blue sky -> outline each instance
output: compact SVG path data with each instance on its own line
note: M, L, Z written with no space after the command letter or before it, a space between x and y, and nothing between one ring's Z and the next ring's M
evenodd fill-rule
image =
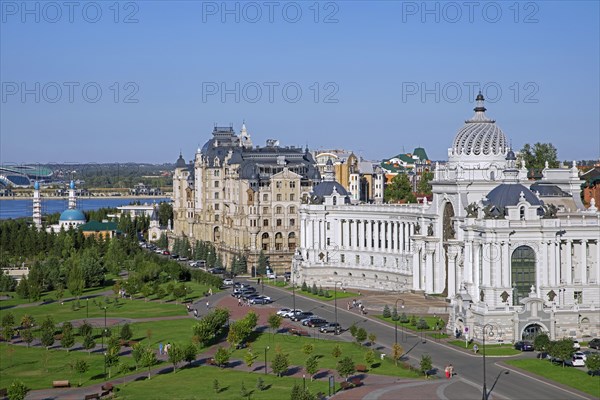
M346 148L374 161L423 145L432 159L444 160L456 132L473 113L472 91L483 87L489 116L495 119L517 150L525 143L552 142L558 149L560 160L600 158L600 9L597 1L475 2L471 11L467 2L344 1L340 2L239 2L161 1L119 2L75 2L71 10L61 2L0 1L0 66L2 89L0 120L0 161L22 163L45 162L174 162L181 150L187 160L209 138L214 124L234 126L238 130L244 119L255 144L263 145L266 139L276 138L284 145L307 145L311 148Z

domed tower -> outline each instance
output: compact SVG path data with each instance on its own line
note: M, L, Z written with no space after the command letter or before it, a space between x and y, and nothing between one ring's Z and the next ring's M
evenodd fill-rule
M68 209L72 210L76 209L76 189L75 184L73 180L71 180L70 183L69 188L69 192Z

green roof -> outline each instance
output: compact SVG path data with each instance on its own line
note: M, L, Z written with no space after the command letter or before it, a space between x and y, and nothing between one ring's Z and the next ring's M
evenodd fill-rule
M424 148L419 147L414 149L413 154L417 156L422 161L429 160L429 159Z
M80 225L79 228L82 231L87 231L87 232L91 231L95 232L102 231L117 231L117 223L113 222L106 222L90 221L90 222Z

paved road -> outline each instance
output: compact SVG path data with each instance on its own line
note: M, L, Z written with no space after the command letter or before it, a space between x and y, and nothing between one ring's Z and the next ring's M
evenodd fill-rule
M442 377L446 363L452 363L458 375L435 392L439 399L459 400L482 399L483 366L482 357L471 354L444 343L430 340L424 340L412 333L398 331L398 341L408 353L409 361L417 366L422 354L430 354L435 367L439 369ZM509 367L497 365L507 357L493 357L487 356L486 361L486 384L489 392L498 375L501 375L489 399L519 399L536 400L595 399L595 397L525 374ZM385 347L385 352L389 354L394 341L394 327L368 316L361 316L355 311L345 309L348 299L338 300L337 319L345 329L354 323L377 335L377 344ZM313 312L330 321L335 321L335 310L333 302L322 302L296 294L295 299L296 308ZM271 296L277 306L291 308L293 304L293 295L287 290L264 285L264 293ZM394 398L393 390L382 390L381 396L363 398L376 399ZM341 339L352 340L348 331L341 335ZM521 357L534 356L530 353L517 356ZM511 372L507 375L501 373L507 369Z

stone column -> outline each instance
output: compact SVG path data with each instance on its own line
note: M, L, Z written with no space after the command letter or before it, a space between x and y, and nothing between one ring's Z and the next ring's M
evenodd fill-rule
M421 254L418 250L414 252L413 257L413 290L421 290L421 268L422 258Z
M452 298L456 293L456 285L457 269L458 267L456 261L459 250L458 246L450 245L448 247L448 251L447 255L448 259L448 297Z
M380 249L379 241L380 235L379 226L380 226L379 222L381 222L376 220L374 221L373 232L374 246L373 250L375 251L379 251Z
M581 272L581 283L582 285L586 285L588 280L587 273L587 242L586 238L581 240L580 251L580 256L581 260L580 264Z
M487 287L490 286L490 243L483 243L481 250L483 255L482 260L482 271L483 275L482 280L482 284Z
M391 223L390 221L391 227L391 237L390 248L390 252L394 253L396 252L397 242L397 223L396 221L392 221Z
M565 261L566 269L564 278L566 284L572 284L573 282L572 269L572 248L573 244L571 239L567 239L566 242L566 257Z
M387 246L385 246L387 251L387 252L391 252L392 248L393 250L392 237L392 223L391 221L387 221L386 224L386 234Z
M502 281L501 283L502 287L510 287L510 275L511 269L510 248L510 244L506 242L502 242Z
M426 251L425 269L425 273L426 293L434 293L434 281L435 277L434 272L433 257L434 249L430 248L429 243L426 243L425 249Z

